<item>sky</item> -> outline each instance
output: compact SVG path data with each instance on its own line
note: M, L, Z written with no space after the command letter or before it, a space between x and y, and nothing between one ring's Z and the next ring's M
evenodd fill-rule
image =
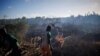
M80 14L81 15L85 15L85 14L90 12L90 13L94 11L95 12L99 14L100 14L100 0L0 0L0 19L4 18L5 15L7 18L16 18L24 16L29 18L38 16L53 17L66 17L72 15L76 16Z

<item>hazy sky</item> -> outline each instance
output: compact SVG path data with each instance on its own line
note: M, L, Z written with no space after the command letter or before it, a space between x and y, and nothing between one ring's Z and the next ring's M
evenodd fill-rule
M75 16L79 14L84 15L86 13L94 11L99 14L100 14L100 0L0 0L0 18L3 18L4 15L7 15L9 19L10 18L13 18L25 16L28 17L42 16L51 17L64 17L72 15L76 15Z

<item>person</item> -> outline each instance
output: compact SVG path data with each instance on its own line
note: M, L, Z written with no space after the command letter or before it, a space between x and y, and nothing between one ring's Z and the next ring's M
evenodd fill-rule
M47 35L47 43L49 46L50 52L51 50L51 56L52 54L52 47L50 42L51 34L51 25L48 25L46 29Z
M49 24L46 28L46 36L43 36L41 40L42 44L41 42L41 48L40 46L41 50L40 48L41 54L43 56L52 56L51 45L50 44L51 32L51 26Z
M2 47L6 49L4 52L5 53L4 56L6 55L9 56L21 56L20 51L17 44L17 40L13 38L10 34L7 33L5 28L1 28L0 31L0 47ZM11 51L11 53L7 54L7 53Z
M47 35L47 43L50 44L51 32L51 26L49 24L46 29Z

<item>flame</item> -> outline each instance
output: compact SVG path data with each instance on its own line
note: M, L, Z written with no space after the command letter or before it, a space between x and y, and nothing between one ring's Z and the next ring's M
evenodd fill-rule
M64 39L63 35L57 35L55 38L58 43L60 43L61 46L61 48L64 42Z

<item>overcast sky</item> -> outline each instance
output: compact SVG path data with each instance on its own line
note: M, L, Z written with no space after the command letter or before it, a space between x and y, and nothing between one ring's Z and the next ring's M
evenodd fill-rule
M0 18L3 18L4 15L7 15L8 18L13 18L25 16L28 17L42 16L51 17L66 17L72 15L78 16L76 15L80 14L83 15L89 12L92 12L93 11L99 14L100 14L100 0L0 0Z

